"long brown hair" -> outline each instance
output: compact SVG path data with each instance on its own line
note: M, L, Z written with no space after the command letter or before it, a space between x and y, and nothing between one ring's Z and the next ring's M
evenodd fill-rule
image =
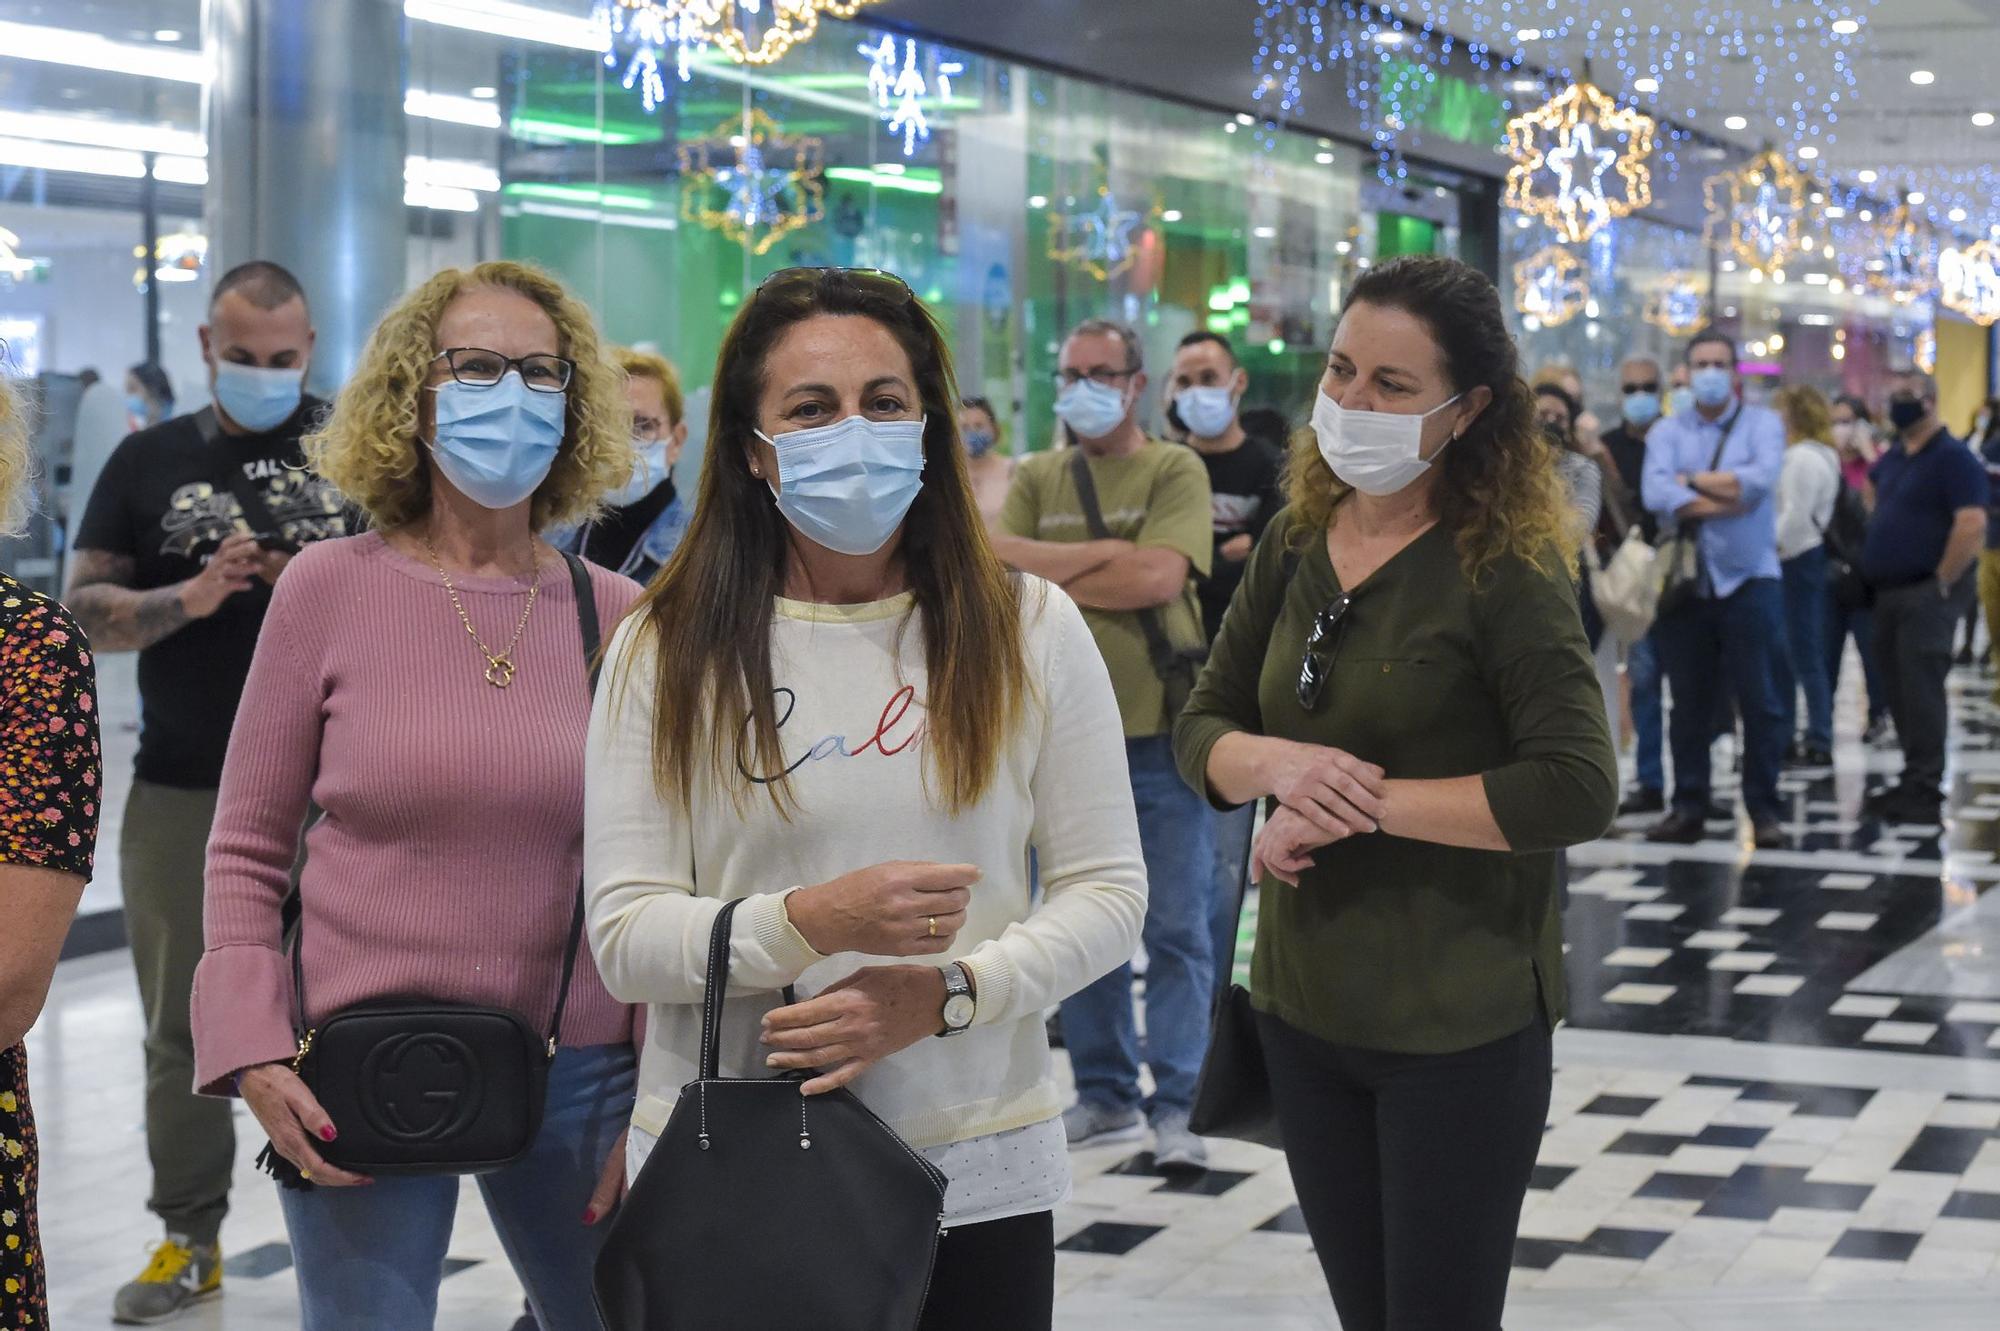
M1020 717L1027 688L1019 583L993 552L977 509L956 424L958 395L945 335L929 311L910 293L892 294L888 283L826 269L766 285L737 314L718 353L705 463L692 522L676 552L634 611L642 638L655 648L653 767L660 794L688 808L696 781L712 776L740 798L749 791L745 771L783 771L770 644L775 599L782 591L791 532L765 481L751 475L743 446L756 432L768 354L786 330L815 315L869 317L893 334L909 356L926 417L924 482L904 524L901 555L927 662L928 758L933 797L954 814L975 804L991 782L1006 737ZM790 817L794 793L782 776L767 786L782 815Z
M1351 288L1341 313L1360 303L1401 310L1422 322L1439 348L1446 375L1455 393L1486 385L1494 399L1443 453L1434 495L1440 523L1456 534L1461 567L1473 580L1505 556L1514 555L1549 570L1574 565L1568 552L1578 550L1576 521L1539 425L1533 392L1520 377L1517 348L1504 323L1497 289L1483 273L1457 260L1436 255L1400 258L1365 273ZM1293 443L1286 477L1287 499L1297 512L1294 540L1324 535L1350 488L1335 477L1307 430Z

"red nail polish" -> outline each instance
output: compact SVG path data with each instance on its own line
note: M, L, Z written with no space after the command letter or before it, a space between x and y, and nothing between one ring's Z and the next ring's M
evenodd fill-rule
M337 1135L335 1130L330 1124L322 1129L320 1134L323 1140L330 1142L334 1141Z
M592 1226L597 1222L598 1214L594 1207L590 1207L585 1210L583 1217L583 1223L587 1226Z

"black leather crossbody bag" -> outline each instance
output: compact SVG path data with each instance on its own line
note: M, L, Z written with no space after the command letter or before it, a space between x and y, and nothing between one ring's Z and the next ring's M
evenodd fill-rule
M594 1288L598 1311L608 1331L913 1331L922 1313L938 1244L947 1180L846 1088L806 1098L799 1088L811 1073L735 1079L719 1075L718 1042L728 974L732 917L741 901L725 903L712 929L707 963L698 1079L683 1087L673 1113L610 1228L595 1267Z
M307 1025L302 956L303 919L293 940L294 1022L300 1046L292 1065L339 1130L338 1140L314 1146L326 1160L340 1168L369 1175L476 1174L500 1169L520 1159L534 1143L544 1114L549 1069L555 1055L584 923L582 884L578 881L553 1015L546 1035L511 1009L410 999L366 1003L342 1010L315 1027ZM596 606L587 571L575 556L564 555L575 590L579 622L593 693L599 637ZM312 1186L268 1146L259 1163L289 1187Z

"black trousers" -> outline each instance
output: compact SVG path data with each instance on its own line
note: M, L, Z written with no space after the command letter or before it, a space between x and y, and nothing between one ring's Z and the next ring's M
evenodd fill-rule
M1973 580L1969 574L1942 596L1934 578L1908 587L1878 591L1874 614L1876 661L1905 759L1901 784L1931 799L1940 794L1945 771L1948 718L1947 685L1956 626L1975 599Z
M1345 1331L1496 1331L1500 1327L1520 1213L1543 1133L1552 1085L1551 1035L1539 1019L1515 1035L1459 1053L1440 1055L1395 1054L1331 1045L1261 1012L1258 1019L1273 1096L1300 1205Z
M1055 1267L1052 1212L1043 1212L952 1229L940 1241L929 1292L918 1331L1050 1331L1052 1324Z

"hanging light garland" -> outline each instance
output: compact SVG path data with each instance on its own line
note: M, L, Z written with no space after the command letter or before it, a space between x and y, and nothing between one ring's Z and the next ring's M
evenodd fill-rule
M952 95L951 78L964 74L965 64L937 48L932 51L927 65L919 60L917 41L906 38L900 49L894 36L885 35L858 45L857 51L870 62L867 84L880 116L890 133L902 135L904 157L914 156L917 145L931 139L931 114L935 114L935 98L949 100Z
M1626 217L1652 201L1650 167L1656 121L1633 108L1620 108L1614 100L1590 82L1576 82L1534 110L1509 120L1506 128L1508 151L1515 164L1508 176L1506 204L1541 219L1566 243L1584 243L1615 217ZM1619 187L1606 193L1607 176Z
M1587 267L1573 252L1560 246L1550 245L1514 265L1515 303L1517 311L1540 327L1553 328L1568 322L1583 312L1590 299Z
M1648 289L1642 316L1645 322L1664 331L1672 338L1686 337L1706 325L1706 299L1703 284L1693 272L1675 271L1657 280Z
M2000 242L1988 237L1965 247L1945 249L1938 260L1940 299L1945 306L1981 325L1989 327L2000 321Z
M1863 266L1864 281L1869 291L1907 305L1931 289L1937 277L1939 243L1935 233L1907 199L1884 218L1870 226L1869 255Z
M709 138L682 144L677 151L682 184L681 214L683 218L722 233L731 240L748 245L754 254L766 254L782 237L824 216L823 140L814 137L791 135L767 113L755 108L747 116L723 122Z
M1932 326L1919 331L1914 338L1912 354L1914 367L1925 374L1935 374L1937 358L1937 344L1935 330Z
M1709 244L1729 249L1739 261L1765 276L1775 275L1802 252L1803 240L1803 217L1808 201L1809 181L1774 149L1765 151L1740 168L1709 177L1705 184L1708 219L1706 235Z

